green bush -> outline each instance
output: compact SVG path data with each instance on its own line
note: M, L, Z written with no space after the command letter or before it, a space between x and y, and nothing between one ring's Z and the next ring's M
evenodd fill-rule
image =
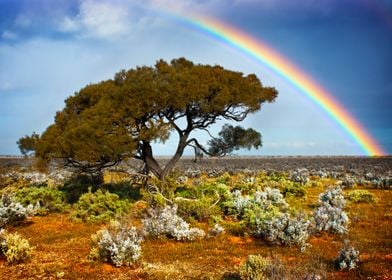
M178 208L178 212L180 216L187 218L193 218L199 221L206 221L213 216L217 216L221 215L221 209L215 204L217 201L217 197L206 196L199 199L191 199L181 198L175 199L175 203L177 204Z
M0 232L0 254L3 254L6 258L8 263L12 264L15 263L19 263L23 262L27 260L31 257L32 248L29 243L27 239L24 238L17 233L8 233L2 229Z
M270 263L267 259L259 255L249 255L246 261L242 266L240 270L240 273L241 279L246 280L260 280L267 279L266 271Z
M175 194L176 197L174 198L175 202L178 206L178 213L183 217L193 218L200 221L204 221L208 220L211 216L219 216L222 214L222 210L226 201L232 197L228 189L227 185L220 183L217 184L213 183L211 184L204 184L200 186L196 187L181 187L176 189Z
M112 193L116 194L122 199L127 199L133 202L140 200L141 196L141 192L140 194L141 189L140 185L136 185L136 184L133 185L129 182L120 182L122 183L117 183L105 184L101 186L101 189L104 189Z
M77 220L81 220L85 222L98 222L109 221L117 216L128 212L132 204L126 200L121 200L118 195L108 192L103 192L100 188L93 194L89 188L89 191L81 196L78 201L75 205L75 209L71 216L72 219Z
M25 206L32 205L37 205L38 202L40 206L37 210L37 214L41 215L45 215L51 212L59 212L63 211L66 207L64 201L65 201L65 197L64 193L56 189L47 187L29 187L18 190L15 194L15 199L23 205Z
M265 280L267 279L272 280L283 279L287 279L287 272L285 268L282 264L278 259L272 259L272 260L265 258L260 255L249 255L245 263L241 266L240 271L240 275L241 279L246 280Z
M352 190L354 191L350 191L346 196L349 201L356 203L370 203L375 201L374 195L370 192L366 190Z
M297 182L287 181L283 184L283 185L281 189L285 197L293 196L296 197L305 197L306 195L306 189L304 185Z

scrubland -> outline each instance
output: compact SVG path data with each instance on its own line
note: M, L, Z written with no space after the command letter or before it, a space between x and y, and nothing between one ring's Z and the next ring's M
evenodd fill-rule
M183 159L173 174L164 183L151 176L145 183L145 178L134 176L133 164L129 163L93 176L73 173L57 165L44 173L36 171L29 160L0 159L0 229L0 279L392 279L392 158L326 157L291 157L287 158L243 158L203 159L196 164L190 159Z

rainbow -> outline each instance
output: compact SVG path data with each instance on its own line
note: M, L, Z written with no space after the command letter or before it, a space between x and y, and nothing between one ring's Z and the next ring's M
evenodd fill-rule
M222 22L209 18L201 16L187 16L169 11L170 15L180 21L196 29L212 36L222 42L235 48L260 63L266 66L272 70L294 86L309 99L326 113L328 117L338 124L349 137L358 145L366 156L387 155L377 142L365 129L339 102L335 100L332 94L331 94L283 56L275 51L265 43L259 40L253 38L244 32L239 30L234 27Z

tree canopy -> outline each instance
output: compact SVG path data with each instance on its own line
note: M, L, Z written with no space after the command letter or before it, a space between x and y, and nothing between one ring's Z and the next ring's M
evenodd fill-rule
M215 137L208 141L209 149L208 147L208 152L210 155L223 156L230 154L235 150L239 150L241 148L247 148L249 151L252 147L258 149L262 144L261 137L260 133L251 128L245 129L240 126L233 126L226 123L222 128L222 129L219 133L219 137Z
M39 135L37 133L33 132L31 136L25 135L25 136L20 138L17 142L19 148L22 154L27 157L27 156L31 156L35 152L36 148L36 145L39 139Z
M272 87L264 87L255 74L245 75L239 72L227 70L220 66L215 66L196 64L184 58L177 58L169 63L160 59L153 67L144 66L116 73L113 79L88 85L65 100L65 109L56 113L54 123L47 128L35 146L37 156L43 159L62 158L66 160L66 164L79 167L85 170L97 170L117 163L126 158L135 158L143 161L147 172L151 172L162 179L172 170L187 146L197 147L210 154L226 154L239 147L260 147L257 131L226 127L220 135L221 150L207 150L190 134L197 130L209 131L210 127L219 120L242 121L251 113L258 111L263 103L274 101L278 92ZM160 166L154 157L151 145L153 141L166 141L172 132L179 134L176 152L165 166ZM233 136L226 136L226 132L234 133ZM244 142L238 140L245 135Z

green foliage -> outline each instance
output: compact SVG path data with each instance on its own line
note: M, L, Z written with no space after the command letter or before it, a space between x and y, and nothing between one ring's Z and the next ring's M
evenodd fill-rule
M221 209L215 203L218 199L215 197L205 196L198 199L185 199L187 198L179 199L174 199L178 207L178 212L180 216L187 218L193 218L199 221L207 221L210 217L215 216L221 215Z
M40 137L39 136L39 135L34 132L33 132L31 136L26 135L26 136L20 138L17 142L19 148L21 152L24 156L28 156L33 154L35 152L37 143L38 143Z
M371 203L375 201L374 195L370 192L366 190L353 190L349 192L348 192L347 196L346 196L348 200L354 203Z
M263 280L268 279L267 272L268 268L270 265L270 261L267 259L259 255L249 255L245 263L241 266L240 271L240 273L241 279L246 280Z
M291 196L298 197L305 197L306 195L306 188L303 184L297 183L299 182L286 181L281 188L282 192L285 197Z
M30 245L27 239L24 238L17 233L8 233L4 230L0 230L0 255L3 254L6 258L8 263L12 264L24 262L30 258L33 249Z
M131 205L127 200L120 200L118 195L107 192L103 192L100 188L95 193L91 193L91 188L87 193L83 194L75 205L75 209L71 216L74 220L81 220L85 222L101 222L108 221L114 218L119 215L124 214L128 212Z
M112 193L117 194L120 198L121 199L127 199L132 202L134 202L140 199L141 197L141 186L137 185L137 186L133 185L128 182L121 182L123 183L109 184L105 184L100 187L101 188L106 190Z
M232 153L232 152L241 148L247 148L249 151L252 147L256 149L262 146L261 137L260 133L251 128L245 129L240 126L234 126L227 124L225 124L219 133L219 137L212 139L208 141L208 152L215 156L224 156Z
M195 187L185 187L177 188L175 194L175 201L178 207L178 211L181 216L195 219L199 221L205 221L214 216L220 216L222 215L225 203L231 198L228 185L223 184L216 181L212 183L208 183Z
M33 205L37 205L37 203L41 206L36 210L38 215L45 215L51 212L59 212L64 211L66 207L64 203L65 199L64 193L56 189L48 187L29 187L18 190L15 194L15 199L23 205L28 206L29 204Z

